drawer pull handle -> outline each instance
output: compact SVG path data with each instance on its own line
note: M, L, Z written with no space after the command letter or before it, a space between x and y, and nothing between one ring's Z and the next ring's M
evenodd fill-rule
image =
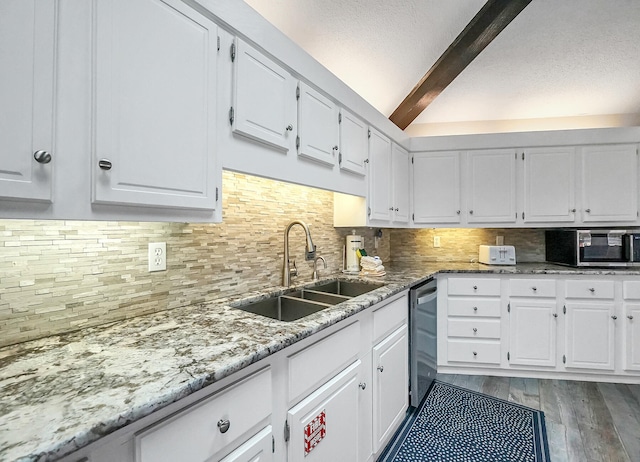
M473 351L473 356L476 357L477 356L477 352L475 351Z
M473 308L474 312L477 312L478 308L479 307L475 306Z
M377 369L378 370L382 373L384 371L384 367L382 366L378 366Z
M532 289L535 293L537 291L537 287L533 286L535 287L532 287Z
M100 159L98 163L99 168L106 171L111 170L112 166L112 162L110 160L106 159Z
M475 285L473 287L474 290L477 290L478 287Z
M617 316L614 315L610 317L614 320L617 320Z
M633 316L632 315L628 315L627 317L629 320L633 320Z
M220 419L217 424L218 427L221 433L225 433L229 430L230 426L230 421L226 419Z
M366 388L366 383L360 383L359 385L359 389L360 388L363 390L367 389Z
M477 333L477 328L474 327L473 330L474 333Z
M588 290L592 293L596 292L595 291L595 288L589 288Z

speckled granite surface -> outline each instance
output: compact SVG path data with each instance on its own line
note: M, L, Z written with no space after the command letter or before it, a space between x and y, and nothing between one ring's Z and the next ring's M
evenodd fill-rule
M0 461L25 460L52 460L72 452L118 429L265 357L344 319L439 272L450 273L595 274L640 274L639 270L580 270L545 264L522 264L515 267L492 267L479 264L418 262L387 268L387 275L369 281L383 281L385 286L356 298L293 322L280 322L232 308L238 300L225 299L217 302L176 309L0 349ZM255 300L284 292L282 287L269 292L248 294Z

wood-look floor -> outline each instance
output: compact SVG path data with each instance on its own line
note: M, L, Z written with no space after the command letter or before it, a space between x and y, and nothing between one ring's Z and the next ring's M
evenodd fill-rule
M551 459L552 462L640 462L640 385L632 385L575 381L438 374L438 380L544 411Z

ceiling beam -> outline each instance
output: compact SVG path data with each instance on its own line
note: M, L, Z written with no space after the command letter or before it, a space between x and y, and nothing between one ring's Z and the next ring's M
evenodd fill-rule
M487 45L533 0L488 0L476 15L391 115L389 119L403 131L480 53Z

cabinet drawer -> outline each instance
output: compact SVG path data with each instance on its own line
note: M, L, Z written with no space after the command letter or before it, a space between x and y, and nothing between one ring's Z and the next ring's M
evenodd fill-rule
M408 298L405 296L392 302L373 312L373 343L375 343L385 335L393 331L402 325L406 323L408 312Z
M479 363L496 364L500 363L500 342L483 343L459 340L447 340L448 352L447 356L449 362L462 362Z
M640 299L640 281L623 281L623 298L626 299L636 299L634 300Z
M496 278L448 278L448 295L468 295L491 296L500 296L500 279Z
M573 298L604 299L614 299L614 281L582 280L577 281L573 280L566 280L566 298Z
M343 369L357 359L360 343L360 323L356 322L293 355L288 357L289 383L289 401L294 400L314 390L333 375Z
M272 400L270 399L272 387L271 369L265 369L235 385L171 417L136 435L136 462L157 462L183 460L206 460L262 421L266 420L272 412ZM228 429L224 434L218 426L218 421L229 421Z
M512 296L533 297L556 297L556 281L552 279L512 279L510 282L510 293Z
M450 299L448 301L448 315L453 316L479 316L500 317L500 299Z
M472 320L460 319L448 319L448 337L455 337L479 338L488 339L500 339L500 320L498 319L493 320L481 319Z

